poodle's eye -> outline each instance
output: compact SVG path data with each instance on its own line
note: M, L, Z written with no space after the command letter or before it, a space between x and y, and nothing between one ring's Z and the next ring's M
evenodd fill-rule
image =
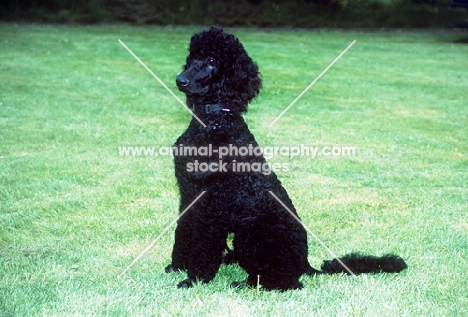
M206 61L209 66L215 66L216 64L216 60L214 58L208 57Z

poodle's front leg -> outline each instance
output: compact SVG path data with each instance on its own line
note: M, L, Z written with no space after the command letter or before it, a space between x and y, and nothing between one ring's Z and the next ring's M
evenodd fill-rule
M224 227L215 221L207 221L207 219L199 219L198 223L192 223L192 240L189 259L187 267L188 278L178 284L178 288L191 287L194 281L200 281L204 283L210 282L216 274L222 262L222 255L225 248L228 232Z
M175 240L172 253L172 262L165 269L166 273L185 270L188 262L188 258L191 246L191 234L190 219L189 215L183 215L178 221L177 226L175 232Z

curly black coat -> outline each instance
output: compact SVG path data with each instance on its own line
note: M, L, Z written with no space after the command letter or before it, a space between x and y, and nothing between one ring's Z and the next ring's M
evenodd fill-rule
M228 253L224 262L236 262L248 273L247 284L253 286L259 281L264 289L293 289L303 287L298 278L305 273L312 274L321 273L310 266L307 259L308 252L306 231L291 213L298 215L285 189L262 155L252 150L259 147L241 114L247 111L248 103L256 98L262 86L262 80L256 63L250 58L237 38L215 27L192 36L184 70L176 79L177 87L186 94L188 107L193 110L198 119L193 117L187 129L175 142L175 172L180 192L180 218L177 225L171 263L165 271L186 270L189 278L179 283L178 287L190 287L194 281L208 282L213 279L223 261L223 254L227 249L226 240L229 233L234 233L233 244L234 250ZM385 270L390 272L399 271L407 267L403 260L396 257L389 260L397 266ZM270 192L277 196L290 211L286 210ZM202 192L206 192L198 201L193 202ZM184 209L193 203L191 207L183 214ZM335 271L343 272L339 266ZM330 269L325 273L334 273Z

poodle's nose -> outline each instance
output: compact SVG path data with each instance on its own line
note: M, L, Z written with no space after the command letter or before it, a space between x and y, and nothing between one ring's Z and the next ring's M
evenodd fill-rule
M184 87L188 86L190 81L189 80L189 79L184 76L180 75L178 77L177 75L176 82L179 87L181 86Z

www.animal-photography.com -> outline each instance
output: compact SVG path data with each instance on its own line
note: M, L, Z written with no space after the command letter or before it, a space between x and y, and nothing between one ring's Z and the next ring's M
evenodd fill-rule
M18 1L0 3L0 316L468 316L467 284L468 252L468 107L468 32L468 2L451 0L334 0L152 1L146 0Z

